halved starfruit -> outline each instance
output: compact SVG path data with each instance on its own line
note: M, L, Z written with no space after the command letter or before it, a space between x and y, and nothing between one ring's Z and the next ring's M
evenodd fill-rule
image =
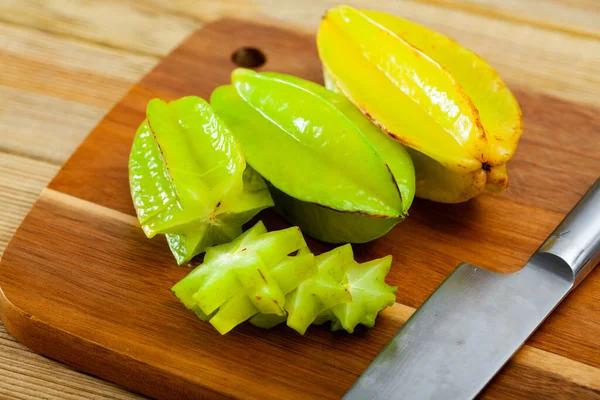
M140 125L134 140L129 161L129 175L131 194L140 223L148 238L160 234L166 234L169 245L178 263L183 264L210 246L230 241L242 233L241 226L261 210L274 204L263 179L246 164L238 144L226 126L212 110L209 104L200 98L191 96L167 103L158 99L150 100L147 109L147 119Z
M245 69L236 69L232 75L232 85L218 87L211 96L211 103L215 111L228 125L240 143L248 163L270 183L277 210L293 224L299 226L308 235L323 241L337 243L370 241L384 234L405 217L414 197L414 172L411 159L402 145L384 135L347 100L341 95L332 92L317 84L287 75L274 73L258 73Z
M318 49L323 65L327 88L341 92L359 109L390 136L408 146L415 166L417 196L441 202L461 202L476 196L486 187L495 191L504 190L508 183L506 163L513 155L523 128L520 108L513 95L493 69L475 54L442 35L419 25L385 13L370 11L360 11L348 6L341 6L329 10L322 20L317 39Z

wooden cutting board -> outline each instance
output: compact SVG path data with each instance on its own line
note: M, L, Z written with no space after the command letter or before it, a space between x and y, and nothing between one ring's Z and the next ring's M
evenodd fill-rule
M12 335L35 351L144 394L162 398L190 396L272 399L339 398L416 308L462 260L496 271L509 272L520 268L600 173L600 110L542 95L531 88L511 86L523 109L526 129L514 159L509 163L510 189L504 194L485 194L463 205L442 205L416 199L409 218L380 240L354 248L359 262L393 253L394 261L388 282L399 286L396 304L382 313L374 329L360 329L353 335L329 332L325 327L312 327L304 337L283 326L267 331L245 324L223 337L184 308L169 289L190 270L176 266L163 237L147 240L138 225L129 193L127 163L134 132L144 117L146 103L153 97L168 99L194 94L207 98L215 87L229 82L233 53L244 45L260 49L268 59L261 69L284 72L321 82L321 70L313 37L272 26L234 20L220 20L193 34L139 83L95 128L41 195L8 246L0 265L0 315ZM557 309L484 391L483 398L600 398L600 268L596 269ZM287 224L268 210L259 215L272 230ZM330 248L320 243L309 242L316 253Z

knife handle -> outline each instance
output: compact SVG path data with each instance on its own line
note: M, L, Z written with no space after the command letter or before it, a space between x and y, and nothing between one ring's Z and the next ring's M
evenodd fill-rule
M569 277L573 282L573 288L587 276L600 260L600 179L598 179L546 240L535 254L548 254L556 256L569 267Z

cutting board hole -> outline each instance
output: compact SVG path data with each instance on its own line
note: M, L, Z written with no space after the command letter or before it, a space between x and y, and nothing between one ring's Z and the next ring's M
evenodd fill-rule
M256 48L250 47L243 47L233 52L231 58L233 63L240 67L249 68L254 68L258 67L262 65L266 62L266 57L262 51Z

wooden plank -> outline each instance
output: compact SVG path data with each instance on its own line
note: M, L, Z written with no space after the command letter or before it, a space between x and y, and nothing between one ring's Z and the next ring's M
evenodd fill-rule
M550 30L555 30L575 35L600 38L600 27L598 23L600 16L600 7L596 0L530 0L526 1L516 0L417 0L412 2L414 6L419 7L415 2L434 6L440 8L452 9L489 18L506 20ZM294 1L256 0L237 2L211 2L200 7L196 0L182 0L175 2L164 0L149 0L142 3L138 2L138 6L151 12L169 12L179 15L189 15L201 20L212 20L227 15L250 15L258 17L262 15L271 15L275 17L285 13L290 9L295 12L302 12L306 10L313 17L322 12L327 7L334 7L336 2L325 3L314 1L304 1L300 4ZM389 2L380 2L370 4L371 8L385 7L399 1ZM365 2L349 1L348 4L357 5L365 4ZM310 22L298 18L297 24L306 24Z
M11 111L0 113L0 129L3 139L0 143L0 151L24 156L58 165L62 164L105 113L105 109L67 100L4 86L0 86L0 96L3 106Z
M598 109L555 99L523 87L515 88L530 127L514 160L516 177L507 195L484 195L469 203L453 206L416 201L409 218L380 240L354 248L359 261L391 253L396 257L389 281L402 287L397 305L383 313L375 329L353 335L333 334L316 327L302 338L282 326L268 332L246 325L223 337L184 309L167 289L188 271L174 265L163 237L148 241L132 221L133 212L128 192L126 162L133 133L143 117L146 102L152 97L172 98L192 93L207 96L216 85L229 81L231 51L243 45L258 45L268 56L267 68L320 80L320 69L312 38L273 28L229 20L212 25L190 38L145 78L101 123L67 163L50 188L38 202L21 227L2 260L4 299L1 312L11 332L33 349L153 396L216 395L286 398L339 398L410 314L461 260L506 272L520 267L600 171L595 161ZM600 333L600 321L590 316L600 314L600 270L596 270L555 312L484 394L488 398L532 397L541 386L546 396L561 387L565 393L580 398L597 398L600 375L600 351L594 342ZM272 229L285 224L268 211L261 215ZM315 251L326 246L309 242ZM29 274L19 273L27 264ZM269 382L261 380L267 370Z
M2 68L0 75L0 95L3 109L11 112L0 112L0 130L4 138L0 143L0 151L22 155L58 164L62 164L75 147L113 104L124 95L134 82L157 62L157 58L130 54L123 51L108 49L95 45L58 37L50 40L47 34L0 23L0 64Z
M475 14L522 23L539 27L544 29L564 32L570 34L600 39L600 4L594 0L504 0L500 2L496 0L417 0L417 1L441 7L449 7Z
M0 382L0 397L4 398L31 399L47 398L76 399L113 399L118 400L141 398L114 385L105 382L97 378L81 374L70 368L36 354L23 345L15 341L7 332L4 326L0 323L0 374L2 378Z
M38 93L73 102L81 103L106 110L122 97L135 81L145 74L157 61L157 57L132 54L124 51L111 49L77 40L55 36L25 28L0 23L0 64L2 68L0 75L0 85L6 86L30 92L34 95ZM65 109L61 114L65 115L69 114ZM48 106L52 105L49 98Z
M130 52L146 55L159 56L166 54L188 34L199 27L198 22L187 17L160 13L152 14L141 10L133 4L116 0L98 2L81 0L0 0L0 21L15 23L43 31L80 39L112 48L128 50Z

